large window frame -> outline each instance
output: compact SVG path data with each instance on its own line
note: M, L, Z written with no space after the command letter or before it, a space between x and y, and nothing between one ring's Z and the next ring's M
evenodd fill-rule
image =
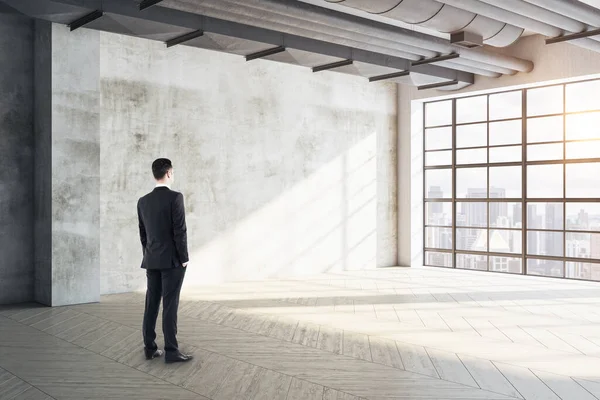
M480 270L562 278L600 281L600 197L580 196L586 193L585 181L577 186L572 179L586 169L600 170L600 151L593 157L580 158L568 156L568 149L578 147L581 153L591 153L586 148L600 147L600 133L579 132L580 138L568 137L568 130L577 131L577 119L581 125L600 117L600 103L588 109L575 95L568 96L567 91L586 90L584 85L600 85L600 80L580 81L427 102L423 103L423 264L427 266ZM520 114L499 119L490 115L504 112L501 108L490 110L490 100L497 96L509 97L520 93L520 104L512 101L508 109L520 107ZM500 134L520 125L520 143L515 142L516 134L509 134L498 143L490 140L490 127L502 125L511 127ZM542 88L553 94L555 102L548 101L550 112L539 111L539 104L529 104L534 111L528 112L528 93L533 101L545 95ZM514 183L510 190L494 187L490 182L490 170L494 178L511 171L510 181ZM433 110L443 110L443 123L437 124L428 121L428 106ZM474 106L476 116L471 119L456 111L460 103ZM477 144L470 146L461 138L457 144L457 133L470 130ZM466 186L456 187L462 184L464 176L476 177L480 182ZM490 159L490 153L511 155L512 159ZM439 185L428 184L428 177L435 177ZM556 135L560 128L558 120L562 120L562 138ZM549 176L551 183L548 190L543 183ZM575 223L572 210L580 210ZM599 181L591 171L589 181ZM579 197L568 194L571 188L577 193ZM590 209L599 213L590 217ZM547 127L538 131L536 124ZM532 136L527 135L530 123ZM513 173L520 168L520 177ZM452 182L448 191L447 179ZM515 159L520 149L520 160ZM570 98L575 107L569 107ZM600 129L590 125L589 130ZM479 187L485 180L485 189ZM451 119L447 113L451 107ZM562 101L562 110L557 105Z

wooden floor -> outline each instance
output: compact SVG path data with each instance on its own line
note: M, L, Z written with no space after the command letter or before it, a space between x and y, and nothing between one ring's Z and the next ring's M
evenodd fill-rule
M143 357L140 331L144 296L138 293L106 296L97 304L50 309L32 305L0 308L0 399L260 399L271 400L440 399L600 399L600 284L507 275L437 269L386 269L377 271L322 275L301 280L250 282L186 290L180 309L179 337L182 349L195 355L193 363L167 366L162 360L145 361Z

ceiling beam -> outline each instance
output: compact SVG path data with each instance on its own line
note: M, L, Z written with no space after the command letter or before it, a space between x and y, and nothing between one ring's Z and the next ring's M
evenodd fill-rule
M144 10L153 6L159 3L164 0L142 0L139 5L139 10Z
M369 78L369 82L374 82L392 79L400 77L408 76L410 75L410 71L401 71L399 72L387 74L371 77Z
M453 80L451 81L435 83L419 86L418 86L417 90L425 90L443 87L450 86L460 83L459 82L458 80Z
M341 61L335 62L323 65L312 67L312 72L315 72L313 73L329 70L346 66L354 64L352 60L343 60Z
M68 24L70 31L73 31L79 28L84 26L93 21L102 17L104 14L102 11L96 10Z
M546 44L551 44L563 42L568 41L600 35L600 29L594 29L588 31L571 34L561 36L547 39L545 41Z
M169 48L176 45L181 44L193 39L203 36L204 32L200 30L198 30L180 36L169 40L165 43L167 48Z
M412 66L416 66L435 63L455 59L460 57L460 55L458 54L450 54L446 55L443 55L426 59L415 61L412 62Z
M141 12L138 5L134 1L122 0L21 0L37 4L43 4L46 8L50 3L66 4L86 8L102 10L106 13L141 19L147 21L167 24L196 31L201 30L206 33L213 33L270 44L276 47L281 47L298 50L371 64L406 71L410 71L448 80L455 80L468 83L474 83L474 74L430 64L412 66L412 60L371 51L359 49L338 44L253 26L159 6L155 7L150 7Z
M262 58L283 52L286 50L284 46L279 46L273 48L246 55L245 57L246 61L250 61Z

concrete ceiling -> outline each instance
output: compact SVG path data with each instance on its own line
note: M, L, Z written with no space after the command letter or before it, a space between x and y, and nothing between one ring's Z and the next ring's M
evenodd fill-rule
M83 23L86 28L135 36L165 42L170 46L177 44L236 54L251 60L259 58L311 68L317 73L327 70L360 76L372 81L385 80L419 86L439 83L451 90L473 83L475 75L494 77L510 74L529 72L534 66L530 61L495 53L493 47L508 46L523 35L533 33L554 37L589 31L600 26L600 10L596 1L554 0L344 0L27 0L0 0L0 12L18 12L32 17L67 25ZM458 30L480 35L486 46L472 49L451 45L448 33ZM572 44L600 52L600 35L572 40Z
M325 70L356 75L375 81L386 80L419 86L440 83L446 89L457 89L473 83L475 75L494 77L510 74L529 72L534 66L530 61L495 53L491 47L509 46L525 34L539 33L553 38L591 30L600 26L599 1L555 0L324 0L24 0L0 0L0 13L15 12L57 23L78 26L165 42L169 46L177 44L237 54L251 60L259 58L307 67L319 73ZM486 46L474 49L452 45L448 38L456 30L478 35ZM575 45L600 52L600 34L571 41Z

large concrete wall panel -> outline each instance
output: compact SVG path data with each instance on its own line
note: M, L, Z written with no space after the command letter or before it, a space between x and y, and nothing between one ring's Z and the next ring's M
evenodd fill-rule
M138 198L154 188L150 167L156 157L171 157L175 167L175 188L185 194L191 262L185 282L190 285L302 275L327 271L356 270L396 264L396 162L397 90L394 84L369 84L360 78L329 72L313 74L309 69L260 60L248 63L239 57L182 46L166 49L161 43L103 33L101 37L101 242L101 287L103 293L132 291L145 285L145 274L140 270L141 252L137 228L136 203Z
M33 299L34 260L33 253L33 92L33 21L25 17L0 13L0 256L0 304L29 301Z
M84 29L71 32L65 26L53 24L52 29L52 306L100 301L100 207L100 89L99 85L100 57L100 32Z

